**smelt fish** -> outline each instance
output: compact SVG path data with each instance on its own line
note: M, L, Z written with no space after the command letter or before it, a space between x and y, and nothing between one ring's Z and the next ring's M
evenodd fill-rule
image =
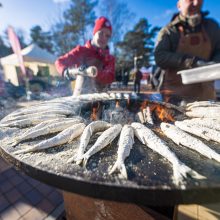
M175 123L174 124L182 130L194 135L195 135L204 139L208 141L212 140L211 139L205 135L202 131L197 129L196 126L190 126L186 123L183 122L185 121L175 121Z
M46 120L58 118L63 118L67 117L63 115L53 114L48 115L50 114L46 115L41 115L29 118L30 119L26 119L15 121L10 122L6 123L2 123L1 122L0 127L17 127L21 128L28 127L34 125L36 125Z
M104 121L95 121L86 126L86 127L83 132L80 139L80 145L77 154L76 158L75 156L74 156L69 159L68 162L71 162L76 161L77 164L80 164L82 161L82 155L83 155L86 148L89 142L91 137L94 133L103 131L111 127L111 124Z
M49 139L42 141L35 145L27 149L24 149L16 151L15 154L27 153L29 152L40 151L49 148L53 147L67 143L72 139L72 140L80 135L83 131L86 125L83 123L79 123L81 124L75 124L70 127L67 128L55 136Z
M75 120L74 118L70 120L64 120L60 122L51 122L49 125L41 127L37 127L37 129L33 130L30 132L24 133L23 135L19 136L15 139L15 142L10 146L15 146L19 143L26 140L33 139L37 137L39 137L43 135L54 134L52 133L60 132L69 127L75 124L79 124L79 123L83 122L83 119L76 118Z
M212 140L216 142L220 143L220 132L216 130L211 129L207 127L201 126L197 124L193 124L182 121L176 121L175 124L178 127L183 130L187 132L195 135L199 137L201 137L209 141L210 140Z
M147 146L167 159L173 166L173 182L177 185L182 186L180 187L184 188L183 182L184 184L184 178L187 178L187 174L188 174L192 177L198 179L204 179L205 177L200 175L189 167L187 166L178 159L174 152L171 151L165 142L158 137L152 130L143 125L139 123L132 123L131 125L134 129L134 133L137 138L145 145Z
M134 133L133 128L129 125L124 125L121 132L118 144L117 159L115 163L109 173L110 174L114 173L117 169L120 171L122 178L127 179L128 177L124 161L130 154L130 150L132 149L134 142Z
M31 107L28 108L28 107L20 109L11 113L2 119L2 121L7 121L5 120L13 119L19 116L34 114L42 112L54 111L58 111L60 114L60 112L64 115L72 115L74 113L74 109L66 108L65 106L61 106L59 107L51 105L52 106L47 106L43 105L45 106Z
M81 101L90 101L95 100L93 94L83 94L75 97Z
M186 120L182 121L185 122L188 124L196 124L202 126L207 127L211 129L220 131L220 119L204 118L203 119L199 118L195 118Z
M104 148L112 142L119 134L122 128L123 127L119 124L115 125L114 125L108 129L103 132L98 138L93 146L84 154L83 154L82 158L84 166L86 166L87 162L90 157Z
M98 94L100 93L96 93L95 97L94 95L95 99L96 100L108 100L109 98L109 94L107 93L103 93L105 92Z
M194 108L190 110L192 111L187 111L185 114L189 117L194 118L192 117L197 118L216 118L216 119L220 118L220 107L202 107L198 108Z
M116 93L110 93L110 98L112 99L116 99Z
M194 108L201 107L220 107L220 102L210 101L195 101L197 102L189 103L187 104L186 107L187 110L190 110Z
M42 115L62 115L64 116L73 115L73 111L69 111L68 109L68 111L60 109L58 110L53 110L53 109L49 111L48 110L44 111L40 111L32 114L24 114L8 118L9 119L5 119L1 121L2 124L15 122L21 120L29 119L33 117L38 117Z
M161 129L167 137L171 139L172 141L178 145L181 145L189 148L196 151L204 156L210 158L208 159L213 159L219 162L220 162L220 154L213 150L197 138L193 137L187 133L183 131L174 125L173 125L166 123L161 123L160 128L161 126Z
M80 120L81 117L76 116L72 118L62 118L64 117L59 118L55 118L44 121L26 130L23 134L23 135L27 135L33 131L43 128L48 125L52 123L67 121L77 118L79 118Z

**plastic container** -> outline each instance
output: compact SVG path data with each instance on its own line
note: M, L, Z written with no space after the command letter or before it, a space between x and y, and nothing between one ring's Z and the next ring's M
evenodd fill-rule
M191 84L195 83L211 81L220 79L220 64L218 63L219 64L214 64L206 66L195 68L187 70L183 70L176 73L178 74L181 74L182 82L184 84Z

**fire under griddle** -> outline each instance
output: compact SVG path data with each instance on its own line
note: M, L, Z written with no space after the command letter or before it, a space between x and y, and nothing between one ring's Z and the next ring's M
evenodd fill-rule
M177 186L172 182L173 171L172 166L167 160L144 145L136 138L132 149L130 155L125 162L128 174L128 180L120 179L117 173L109 175L108 172L117 159L117 144L118 138L112 143L101 151L92 156L85 167L80 166L73 163L67 163L67 160L75 154L79 145L79 138L71 143L37 152L15 155L14 152L21 148L22 144L34 144L51 136L44 136L28 142L22 143L15 148L9 146L8 144L12 139L25 131L27 129L11 128L0 128L0 153L3 158L14 164L17 169L36 179L66 191L72 192L101 199L129 202L145 205L171 205L183 203L199 203L220 201L220 164L213 160L207 158L194 151L184 147L177 146L170 140L163 135L159 128L160 119L155 116L157 121L152 127L153 131L169 144L170 148L182 162L202 175L208 178L204 180L198 180L188 177L185 181L185 190ZM104 111L118 105L130 114L129 121L133 117L135 121L135 116L145 101L152 105L159 102L150 101L146 98L128 100L122 99L103 101L85 101L77 103L81 106L77 114L83 117L89 122L93 110L102 109L102 113L98 115L97 111L96 117L102 117ZM213 142L202 141L220 154L220 145ZM184 112L173 109L174 114L174 118L184 118ZM92 138L89 144L88 148L92 146L96 140L99 134L95 134Z

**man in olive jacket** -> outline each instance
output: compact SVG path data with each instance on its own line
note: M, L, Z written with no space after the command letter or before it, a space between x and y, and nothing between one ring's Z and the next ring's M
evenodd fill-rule
M214 82L199 83L188 85L182 85L181 76L176 74L178 70L188 69L208 64L211 61L216 62L220 62L220 28L217 22L212 19L206 17L208 13L201 12L203 0L178 0L177 7L179 9L179 13L174 15L172 21L160 31L155 51L155 60L158 66L165 70L164 80L161 88L165 95L164 94L165 101L169 101L169 94L173 94L182 97L185 101L215 99Z

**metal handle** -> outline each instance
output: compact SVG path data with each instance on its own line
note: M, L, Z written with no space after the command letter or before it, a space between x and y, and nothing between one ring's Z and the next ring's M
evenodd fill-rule
M78 70L78 67L77 70L77 72L75 72L77 77L76 78L75 86L73 95L76 96L80 95L81 93L82 88L84 80L84 76L88 76L93 78L97 76L98 71L96 67L95 66L91 66L89 67L85 70L82 72ZM70 69L75 71L76 71L76 69Z

